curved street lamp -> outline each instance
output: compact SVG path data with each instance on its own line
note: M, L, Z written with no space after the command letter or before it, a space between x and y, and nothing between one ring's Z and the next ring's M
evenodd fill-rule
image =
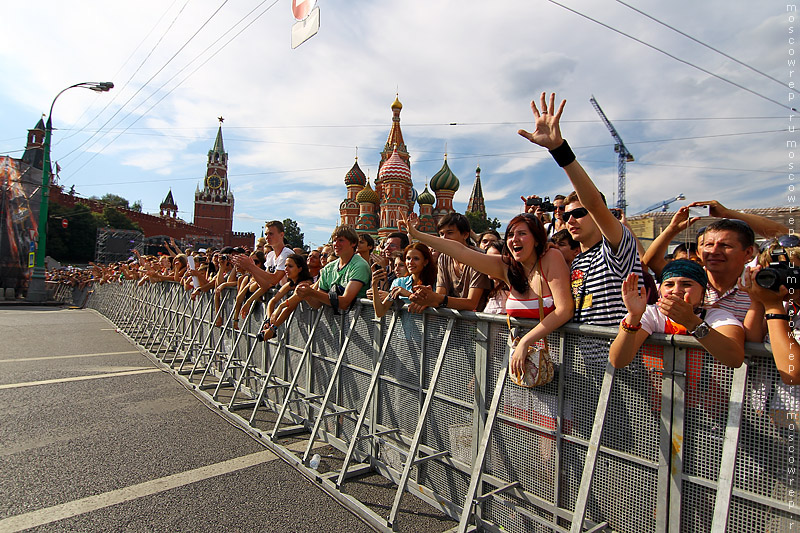
M38 239L35 254L35 263L27 294L27 300L34 302L44 302L47 298L45 283L45 269L46 239L48 215L50 183L50 150L52 127L52 118L53 108L58 97L67 90L79 87L86 88L98 92L106 92L114 87L113 82L82 82L70 86L60 91L54 99L51 105L46 124L44 141L43 146L42 191L40 203L38 230Z

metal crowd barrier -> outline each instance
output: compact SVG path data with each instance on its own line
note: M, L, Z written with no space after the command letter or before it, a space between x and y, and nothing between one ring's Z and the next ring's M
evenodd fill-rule
M615 371L607 362L608 345L617 330L568 324L548 337L558 375L547 387L522 389L506 380L508 328L503 317L443 309L414 314L396 309L376 320L370 301L360 301L348 312L335 316L328 307L318 311L301 304L272 341L257 344L254 337L263 321L264 307L257 304L239 330L232 328L232 292L225 293L218 314L208 294L193 300L175 283L137 285L127 282L95 287L88 304L229 413L234 413L299 469L380 531L403 530L397 514L402 498L412 494L454 518L453 531L601 531L646 532L683 531L786 532L798 527L796 484L798 388L782 387L770 353L762 345L748 344L746 364L734 371L716 363L693 339L654 334L631 366ZM382 516L346 493L349 478L376 471L398 485L389 516ZM340 468L319 473L308 466L316 442L328 442L343 455ZM308 439L299 456L281 447L277 440L288 435ZM273 413L266 427L259 414ZM512 322L529 328L535 322ZM219 317L223 327L211 326Z
M88 294L91 289L89 285L82 288L73 285L67 282L54 282L48 281L46 284L46 289L48 292L48 300L60 302L81 307L85 306Z

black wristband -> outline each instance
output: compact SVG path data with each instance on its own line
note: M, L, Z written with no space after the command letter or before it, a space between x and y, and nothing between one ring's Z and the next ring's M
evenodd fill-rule
M575 155L569 146L566 140L563 140L562 144L556 148L549 151L552 156L558 165L562 168L574 162L576 158Z
M438 306L439 308L447 307L448 302L449 298L448 295L445 295L442 301Z
M767 313L769 314L765 314L765 319L768 320L777 319L781 320L790 321L790 317L789 314L775 314Z

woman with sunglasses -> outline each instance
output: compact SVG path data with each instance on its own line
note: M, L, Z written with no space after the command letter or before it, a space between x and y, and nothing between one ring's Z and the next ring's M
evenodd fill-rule
M400 220L408 229L409 236L489 276L503 281L511 288L506 305L506 313L511 317L539 319L539 323L519 340L508 369L515 375L522 375L528 349L573 317L574 306L570 291L570 272L562 255L558 250L548 249L544 227L536 216L526 213L515 216L509 223L505 235L506 246L501 256L489 255L471 249L456 242L420 232L417 228L418 218Z

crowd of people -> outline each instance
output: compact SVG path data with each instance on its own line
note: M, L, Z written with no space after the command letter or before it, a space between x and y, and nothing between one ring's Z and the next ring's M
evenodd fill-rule
M94 279L102 283L115 279L128 279L143 283L169 281L181 284L193 296L213 290L216 326L222 326L221 302L226 288L235 289L233 328L274 288L278 291L266 301L267 315L260 337L270 339L301 301L315 308L330 306L337 313L347 310L358 297L371 299L378 317L388 312L397 301L414 314L432 308L479 311L540 320L520 341L509 365L513 371L521 370L526 350L567 322L619 328L608 356L614 366L623 367L630 363L649 334L658 333L693 335L721 364L736 368L743 363L745 341L771 340L776 366L785 384L800 383L800 366L796 362L795 319L794 289L788 281L768 289L757 282L760 272L777 264L792 268L800 253L800 244L786 226L765 218L728 209L716 201L696 202L680 209L646 251L629 227L621 210L609 209L605 198L578 161L561 133L560 122L565 104L543 94L539 102L530 103L536 127L530 132L522 130L518 133L532 143L547 148L575 190L553 199L522 195L522 213L511 219L502 236L494 229L475 236L465 215L453 212L438 220L438 237L418 231L414 215L399 222L400 230L377 242L371 236L344 225L334 229L330 243L310 252L286 247L282 222L269 221L254 250L239 248L180 250L174 240L161 257L136 255L132 260L94 268ZM696 241L683 243L668 254L668 246L699 219L689 217L689 206L708 205L710 215L719 219L698 231ZM759 255L755 235L766 240Z

